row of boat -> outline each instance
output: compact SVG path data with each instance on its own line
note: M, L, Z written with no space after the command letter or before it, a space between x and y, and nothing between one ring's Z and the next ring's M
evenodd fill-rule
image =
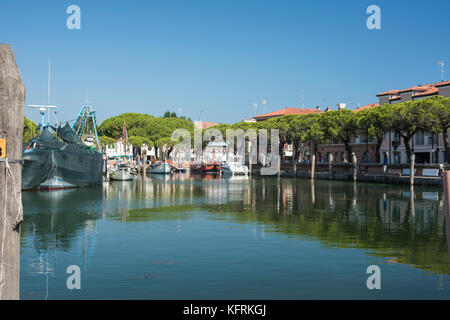
M249 172L248 167L238 162L230 162L221 164L215 163L209 164L202 163L198 164L192 164L189 171L194 174L212 174L235 175L248 175ZM182 165L178 166L169 161L160 161L154 163L146 169L148 174L169 174L173 172L186 172L186 169ZM137 169L132 167L125 163L120 163L110 174L110 180L123 181L132 180L137 173Z

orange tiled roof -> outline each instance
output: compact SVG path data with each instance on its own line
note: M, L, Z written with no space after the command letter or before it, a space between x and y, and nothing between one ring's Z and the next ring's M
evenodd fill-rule
M395 100L399 98L396 97L399 93L402 93L410 91L414 91L417 92L413 95L416 96L422 96L435 94L439 92L439 87L447 85L450 85L450 81L442 81L440 82L416 86L411 87L406 89L398 90L392 90L377 94L377 98L378 97L386 95L394 95L395 97L392 97L391 100Z
M377 106L379 106L379 103L371 103L373 104L369 104L358 108L354 110L355 112L371 108Z
M268 113L260 115L255 116L252 118L256 119L267 118L282 116L297 114L301 115L303 114L318 113L322 113L323 111L315 109L297 108L287 108Z
M381 96L385 95L396 94L398 93L398 90L389 90L391 91L387 91L382 93L377 94L377 96Z
M414 94L414 97L421 96L431 95L439 93L439 89L438 88L433 86L434 87L431 87L427 88L427 90L423 92L417 93Z
M429 87L427 86L415 86L407 89L399 90L398 93L402 93L412 91L425 91L429 89Z
M194 124L197 128L202 129L207 129L213 126L217 125L217 123L211 122L199 121L195 121Z
M443 82L434 83L429 86L438 87L448 85L450 85L450 81L441 81Z

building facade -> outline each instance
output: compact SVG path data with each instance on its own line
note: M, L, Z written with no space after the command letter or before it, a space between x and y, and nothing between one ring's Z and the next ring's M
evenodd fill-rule
M407 101L415 101L438 95L445 97L450 97L450 81L444 81L442 82L416 86L400 90L392 90L377 94L380 105L389 104L394 104ZM443 135L436 136L428 132L419 131L413 138L409 146L414 149L415 158L416 163L441 163L445 161L444 150L444 144ZM380 151L380 161L383 161L384 157L388 157L390 163L396 164L399 163L408 163L409 161L404 143L397 133L390 132L385 135Z

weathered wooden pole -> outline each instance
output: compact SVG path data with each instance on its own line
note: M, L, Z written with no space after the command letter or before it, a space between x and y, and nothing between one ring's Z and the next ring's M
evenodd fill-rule
M253 163L251 155L252 147L252 143L253 142L249 141L249 175L250 177L252 176L253 166L252 168Z
M353 181L357 182L357 175L358 171L357 158L355 154L353 152L352 155L353 171Z
M312 154L311 161L311 179L314 179L315 177L315 154Z
M328 159L329 167L329 179L332 180L333 178L333 171L332 166L333 160L333 156L330 152Z
M447 237L449 256L449 261L450 259L450 171L445 171L441 174L443 175L444 193L444 201L445 207L444 205L446 224L447 233Z
M0 300L8 300L19 299L20 255L20 223L22 219L21 182L21 168L23 128L24 116L25 88L10 45L0 44L0 145L1 149L0 158L0 270Z
M281 155L278 155L277 158L278 162L277 163L277 173L278 171L277 175L279 179L281 175Z
M146 176L147 160L147 149L143 149L142 151L142 155L143 167L142 173L144 177Z
M294 177L296 177L297 166L297 162L295 156L296 154L295 141L293 143L293 151L292 155L293 165L293 169Z
M138 174L142 173L141 172L141 168L140 159L139 153L136 157L136 159Z
M410 184L413 185L414 185L414 178L415 174L414 170L415 164L415 154L412 154L410 160Z

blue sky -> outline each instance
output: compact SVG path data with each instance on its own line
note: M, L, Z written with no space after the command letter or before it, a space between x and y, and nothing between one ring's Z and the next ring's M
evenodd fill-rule
M255 114L253 103L258 103L257 114L262 113L262 101L267 100L266 112L288 107L312 107L319 105L334 106L342 101L352 108L377 101L376 93L440 80L438 61L445 61L450 71L450 43L447 38L450 28L448 17L450 6L449 1L365 1L355 0L333 1L234 0L104 1L97 0L45 1L3 0L0 4L0 42L10 44L16 52L16 58L27 89L27 104L45 104L47 100L47 73L49 56L52 61L52 103L60 107L60 120L72 120L86 98L86 89L89 88L89 99L96 108L99 122L111 116L124 112L137 112L161 115L167 110L176 111L195 120L222 122L236 122ZM81 9L81 30L67 30L66 25L66 7L76 3ZM380 6L382 30L368 30L366 8L372 4ZM35 120L40 119L35 111L26 110L26 115Z

